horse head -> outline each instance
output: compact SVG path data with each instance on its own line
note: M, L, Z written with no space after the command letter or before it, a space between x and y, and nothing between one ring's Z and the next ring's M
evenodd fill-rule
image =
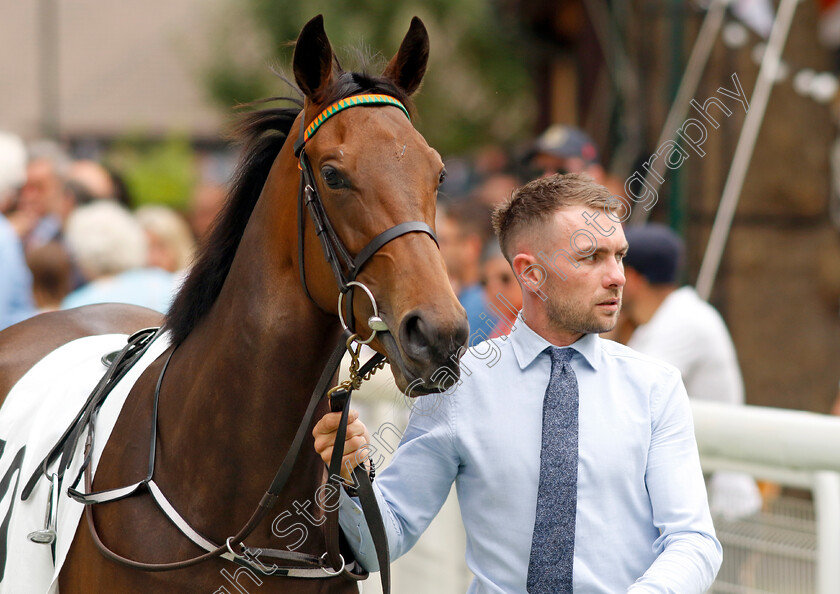
M458 356L469 334L464 311L451 288L436 240L430 232L434 225L437 190L446 173L440 156L414 127L408 117L409 97L418 89L426 69L429 49L428 35L422 22L415 17L399 49L376 82L377 92L397 100L399 104L376 104L332 111L337 99L347 99L347 88L368 86L364 75L343 71L337 64L319 15L304 26L297 41L293 63L295 80L305 97L302 118L313 134L305 140L305 162L329 223L349 254L355 257L382 233L407 222L419 222L429 229L407 232L380 245L352 278L369 288L379 315L390 331L378 333L370 346L389 357L398 388L413 396L446 390L458 376ZM302 249L304 285L312 300L324 310L338 315L338 280L323 256L311 219L306 224ZM375 310L369 294L352 285L352 316L357 320L354 331L366 338L377 326L369 321Z

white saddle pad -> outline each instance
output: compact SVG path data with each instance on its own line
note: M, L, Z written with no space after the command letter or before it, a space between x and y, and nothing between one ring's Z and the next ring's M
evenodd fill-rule
M65 475L58 506L56 556L54 564L50 545L31 542L26 535L44 527L50 482L42 477L29 498L22 502L20 493L34 471L74 418L106 370L100 358L105 354L122 349L126 344L127 335L111 334L78 339L55 350L35 365L12 389L0 410L0 441L5 442L0 458L0 553L5 543L6 558L4 572L0 581L0 594L53 594L58 592L58 576L81 518L84 506L69 498L65 492L79 472L83 456L84 439L80 440L73 462ZM160 336L108 396L98 415L93 460L94 470L132 385L143 371L170 345L167 333ZM7 535L2 532L5 518L9 518Z

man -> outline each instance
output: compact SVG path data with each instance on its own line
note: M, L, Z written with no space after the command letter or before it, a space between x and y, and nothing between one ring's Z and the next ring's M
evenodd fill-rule
M452 204L438 216L437 228L441 251L451 283L459 301L466 311L471 335L470 345L483 340L492 329L493 321L488 324L488 317L483 289L480 283L481 267L481 254L488 236L492 234L490 226L490 210L484 205L467 201Z
M60 238L64 218L68 215L73 206L64 191L65 179L70 160L62 148L52 141L41 141L30 144L28 152L29 159L26 169L26 182L21 189L18 203L14 212L8 216L24 244L26 250L39 246Z
M2 214L12 195L26 181L26 153L22 142L18 137L0 132L0 330L18 322L36 313L33 302L31 276L26 264L21 243L13 227Z
M684 248L681 238L668 227L657 223L627 228L626 237L631 248L625 261L626 282L623 313L635 329L626 344L633 349L668 362L680 370L688 395L693 398L737 405L744 405L744 386L733 343L721 316L710 304L701 299L693 288L679 285ZM709 494L713 513L731 519L748 515L761 509L762 500L754 480L747 475L729 472L722 472L712 475Z
M554 124L546 129L534 142L529 162L531 169L543 175L558 173L582 173L588 175L597 183L606 186L614 195L625 196L625 190L621 180L609 175L600 162L598 149L589 135L579 128L561 124Z
M597 336L616 324L624 281L622 262L627 246L621 226L605 222L611 203L610 192L584 175L554 175L525 184L494 216L494 227L523 291L523 309L511 336L483 343L462 357L462 383L432 406L417 406L392 462L373 484L384 516L392 557L405 553L434 516L455 481L467 536L467 563L475 575L470 593L655 592L698 594L710 587L722 559L710 517L686 394L677 369ZM359 507L343 492L339 519L363 566L376 570L375 556ZM315 447L326 461L331 453L338 415L327 415L314 427ZM344 450L352 465L360 445L369 441L363 424L353 415ZM601 216L598 237L587 229L586 221Z

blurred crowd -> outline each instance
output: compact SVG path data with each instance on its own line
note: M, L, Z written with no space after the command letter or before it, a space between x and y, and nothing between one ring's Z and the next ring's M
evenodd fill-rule
M120 177L97 161L72 158L59 144L49 141L39 141L26 145L16 135L0 134L0 293L0 329L38 313L105 302L130 303L165 312L176 292L192 259L197 240L206 232L223 203L224 189L203 184L195 189L186 212L179 212L169 207L153 205L132 209L132 199Z

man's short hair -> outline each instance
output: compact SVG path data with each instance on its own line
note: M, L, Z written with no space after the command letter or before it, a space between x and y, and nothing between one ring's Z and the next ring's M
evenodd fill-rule
M569 206L575 206L612 211L618 206L618 200L603 186L598 184L590 177L584 174L571 173L563 175L556 174L534 180L515 190L509 201L497 207L492 216L492 222L503 252L508 260L512 260L511 250L515 239L524 231L549 220L559 209Z
M628 252L624 259L625 267L633 268L638 272L651 284L675 284L679 279L684 257L684 245L681 237L668 227L657 223L651 223L639 226L629 226L624 229L629 248Z

